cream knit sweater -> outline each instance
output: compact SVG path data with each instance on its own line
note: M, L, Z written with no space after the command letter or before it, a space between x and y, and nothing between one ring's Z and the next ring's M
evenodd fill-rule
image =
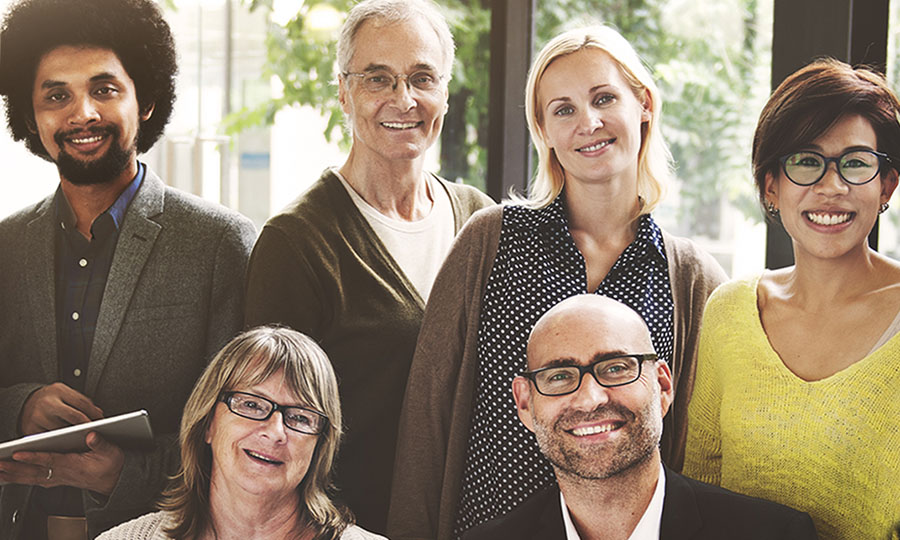
M756 291L759 277L722 284L710 297L703 318L694 391L689 408L689 420L684 475L745 494L776 501L811 514L821 539L856 539L889 540L894 524L900 521L900 335L892 337L884 346L851 366L827 378L807 383L790 372L770 345L759 320Z

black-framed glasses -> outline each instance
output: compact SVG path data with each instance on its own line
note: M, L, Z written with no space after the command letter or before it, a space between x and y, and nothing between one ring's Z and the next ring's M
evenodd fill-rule
M521 375L532 381L540 394L547 396L559 396L569 394L578 390L585 374L591 373L597 383L601 386L608 388L622 386L633 383L640 378L642 365L646 361L657 361L658 355L654 353L619 355L605 357L585 366L579 365L548 367L525 372Z
M788 179L795 184L802 186L810 186L820 181L824 176L830 163L834 162L839 176L846 182L853 185L863 185L874 179L881 172L884 162L892 166L893 160L886 154L870 150L849 150L838 157L827 157L818 152L812 151L801 151L783 156L779 159L783 170Z
M220 393L220 401L224 402L230 411L239 416L253 420L260 421L268 420L274 412L281 411L284 425L290 429L304 434L317 435L323 431L328 422L327 416L315 410L297 406L286 406L278 404L264 397L245 392L229 391Z
M440 86L441 81L444 77L430 70L420 70L410 74L395 74L385 69L376 69L371 71L359 72L342 72L343 77L353 76L360 79L364 88L371 93L379 93L389 88L394 91L402 78L404 79L410 92L414 89L429 93L436 91Z

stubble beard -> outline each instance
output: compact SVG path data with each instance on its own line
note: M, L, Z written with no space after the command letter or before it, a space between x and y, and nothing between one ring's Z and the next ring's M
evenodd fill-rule
M558 475L562 474L585 480L604 480L628 471L650 459L658 446L662 431L662 420L657 398L648 402L641 410L636 413L619 404L611 403L601 406L588 413L577 411L565 411L548 427L535 418L534 423L536 440L541 451L554 467ZM622 434L618 441L608 444L599 444L588 450L579 447L571 434L564 431L563 426L611 417L625 418L626 424L621 428L630 431Z
M112 182L120 176L130 164L136 152L137 135L127 149L121 143L121 131L116 124L87 130L90 134L107 135L110 139L108 149L99 157L89 161L85 161L77 159L66 151L65 142L66 133L55 133L54 139L60 151L55 161L60 175L74 185L83 186L103 184Z

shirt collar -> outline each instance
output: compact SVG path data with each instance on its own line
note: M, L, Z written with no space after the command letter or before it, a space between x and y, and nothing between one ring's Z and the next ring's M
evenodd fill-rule
M667 261L661 230L649 214L644 214L639 217L638 229L635 240L631 245L636 251L636 255L645 256L651 253L658 255L662 261ZM566 213L565 191L562 191L550 204L537 211L537 222L540 227L557 226L568 228L568 221Z
M660 470L657 484L649 504L635 528L627 540L658 540L660 536L660 531L665 491L666 477L661 461L659 465ZM565 532L567 540L581 540L572 520L563 495L560 490L560 501Z
M107 213L112 220L115 230L119 230L124 219L125 212L139 189L145 176L146 166L138 161L138 171L135 177L123 191L111 206L94 221L95 225ZM63 193L60 186L55 195L56 215L64 230L74 231L76 226L76 218L70 204Z

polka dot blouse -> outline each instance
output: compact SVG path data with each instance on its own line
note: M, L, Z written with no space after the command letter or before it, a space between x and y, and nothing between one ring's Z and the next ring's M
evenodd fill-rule
M512 379L524 370L527 336L539 317L558 302L571 296L588 292L585 262L569 231L563 194L542 210L510 205L504 208L498 251L483 297L478 338L478 364L472 424L463 476L461 498L455 526L456 537L474 526L507 513L533 494L554 480L552 468L539 451L533 435L519 421L510 388ZM674 347L673 326L674 307L661 231L649 215L640 217L636 239L625 249L595 292L622 302L641 314L650 328L653 344L660 358L670 362Z

